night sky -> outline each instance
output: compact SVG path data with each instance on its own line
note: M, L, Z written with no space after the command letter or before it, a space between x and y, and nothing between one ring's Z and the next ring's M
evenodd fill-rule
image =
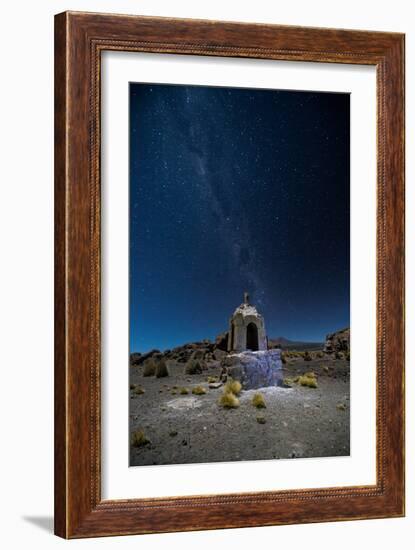
M243 300L243 292L248 291L252 302L263 315L268 337L284 336L293 340L323 341L327 333L349 326L350 229L349 170L349 94L284 91L196 86L153 85L132 83L130 87L130 350L143 352L153 348L164 349L214 336L227 329L229 317Z

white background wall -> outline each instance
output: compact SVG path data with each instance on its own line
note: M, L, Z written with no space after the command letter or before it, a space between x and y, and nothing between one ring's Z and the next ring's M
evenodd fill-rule
M407 517L402 519L365 521L149 536L86 540L69 543L78 547L140 547L158 550L166 546L186 548L235 547L273 547L292 549L300 547L341 550L370 545L382 549L398 546L405 549L414 546L411 535L415 535L415 400L414 396L415 264L415 194L413 185L415 162L412 154L415 149L415 30L414 3L410 0L365 1L292 0L281 2L269 0L242 1L140 0L44 0L40 2L9 0L2 4L0 20L1 60L0 103L0 191L0 363L2 375L0 387L0 545L8 549L27 547L54 548L68 544L52 535L53 411L53 146L53 14L66 9L260 22L407 32L407 378Z

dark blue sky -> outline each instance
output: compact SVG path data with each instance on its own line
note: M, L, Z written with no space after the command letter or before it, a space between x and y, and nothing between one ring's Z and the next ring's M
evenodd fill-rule
M130 351L145 351L152 348L165 349L188 342L214 337L227 328L230 315L241 302L245 289L264 317L268 337L283 336L296 340L323 341L326 334L349 325L349 212L349 94L207 87L139 84L130 85Z

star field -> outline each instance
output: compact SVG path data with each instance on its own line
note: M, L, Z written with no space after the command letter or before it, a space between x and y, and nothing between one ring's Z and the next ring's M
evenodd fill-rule
M153 347L164 349L192 341L214 337L227 328L228 319L247 289L264 318L269 337L281 335L297 340L322 341L327 333L349 325L349 94L143 84L130 84L130 351L145 351Z

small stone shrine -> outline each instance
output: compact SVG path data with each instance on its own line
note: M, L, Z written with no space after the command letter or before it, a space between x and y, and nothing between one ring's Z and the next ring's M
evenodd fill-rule
M264 320L255 307L249 303L249 296L247 292L244 293L244 301L234 312L230 320L228 342L228 352L261 351L267 350L267 340Z
M222 358L221 365L225 376L241 382L243 389L250 389L273 386L281 386L283 378L281 354L281 349L268 350L267 339L264 320L255 307L249 303L249 295L245 292L244 301L235 311L230 320L228 340L228 355Z

